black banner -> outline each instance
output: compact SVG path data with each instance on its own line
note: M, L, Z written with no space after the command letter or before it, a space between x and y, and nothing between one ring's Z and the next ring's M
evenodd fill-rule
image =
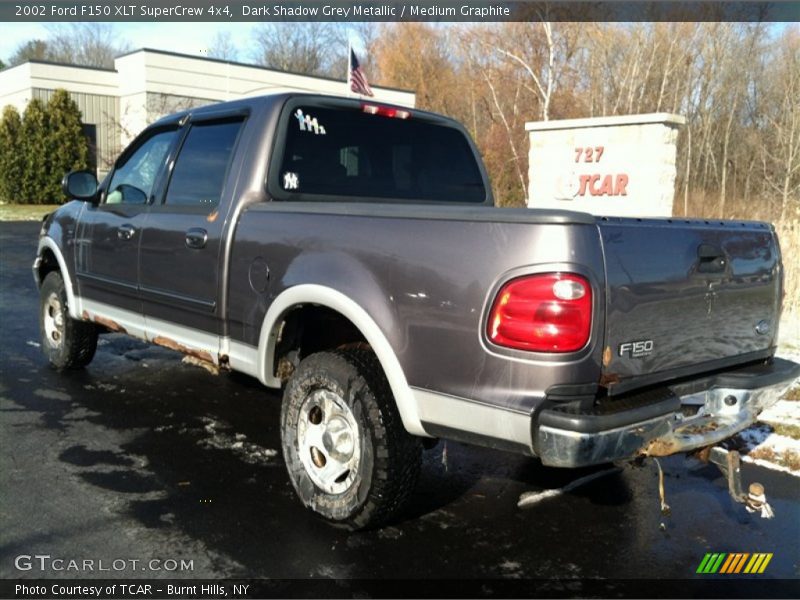
M169 599L256 598L473 598L492 597L515 598L544 597L562 598L587 597L692 598L796 598L800 587L800 580L776 580L744 576L713 577L682 580L547 579L377 580L344 580L322 579L286 580L247 579L235 580L179 580L93 579L71 580L35 579L1 580L0 597L12 599L78 599L82 598Z

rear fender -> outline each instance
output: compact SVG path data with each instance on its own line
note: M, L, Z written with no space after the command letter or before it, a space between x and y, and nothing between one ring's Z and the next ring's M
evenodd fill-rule
M305 304L313 304L323 306L335 311L350 320L360 331L375 353L383 369L389 383L405 428L410 434L426 436L419 417L417 404L395 352L383 332L367 311L346 295L330 287L317 284L300 284L284 290L272 303L263 321L260 333L258 352L260 357L258 378L266 385L272 387L280 387L281 382L272 371L271 367L274 363L276 343L283 317L295 307Z

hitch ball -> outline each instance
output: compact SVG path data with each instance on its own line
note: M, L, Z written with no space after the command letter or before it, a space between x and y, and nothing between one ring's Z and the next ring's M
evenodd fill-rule
M761 514L762 518L774 518L774 512L767 502L764 487L761 483L753 482L748 489L748 495L746 499L745 504L747 511L753 513L757 512Z

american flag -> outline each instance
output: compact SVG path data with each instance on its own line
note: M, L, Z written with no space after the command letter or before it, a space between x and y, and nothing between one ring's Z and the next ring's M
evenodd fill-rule
M361 68L354 51L350 48L349 82L350 90L361 95L374 96L367 80L366 76Z

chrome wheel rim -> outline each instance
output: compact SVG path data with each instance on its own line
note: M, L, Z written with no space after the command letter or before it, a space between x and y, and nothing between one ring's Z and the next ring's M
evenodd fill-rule
M356 419L351 409L338 394L329 390L319 389L311 392L305 399L301 407L297 427L298 451L306 471L314 484L327 493L338 494L345 492L354 482L360 461L360 443Z
M57 295L53 293L47 298L43 308L43 322L46 341L50 347L56 348L60 347L63 342L64 330L64 314L63 307Z

